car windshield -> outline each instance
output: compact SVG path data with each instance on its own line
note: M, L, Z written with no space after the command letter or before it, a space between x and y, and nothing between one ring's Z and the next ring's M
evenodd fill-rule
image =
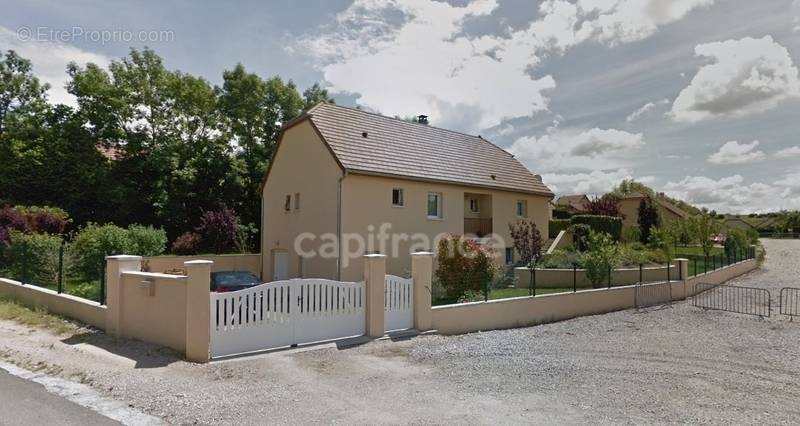
M254 274L246 272L221 272L213 274L213 279L217 287L231 287L247 285L260 283L260 281Z

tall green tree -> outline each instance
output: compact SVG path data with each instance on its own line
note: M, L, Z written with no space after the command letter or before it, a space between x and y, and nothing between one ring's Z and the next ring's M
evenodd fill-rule
M46 92L49 88L48 84L43 84L33 75L31 62L21 57L13 50L9 50L4 54L0 51L0 138L2 138L8 127L24 123L29 118L34 117L47 109L46 98Z

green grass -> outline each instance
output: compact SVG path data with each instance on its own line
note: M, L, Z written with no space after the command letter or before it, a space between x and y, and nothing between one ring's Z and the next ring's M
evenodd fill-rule
M43 308L38 308L32 309L22 305L15 301L7 298L0 297L0 319L5 320L11 320L30 327L40 327L49 329L58 334L68 334L76 331L76 326L63 318L48 312Z
M702 247L696 246L686 246L688 247L679 246L676 250L676 257L687 256L704 256L704 253ZM711 250L711 255L719 255L724 253L724 249L720 247L713 247Z
M489 299L493 300L518 297L529 296L531 291L527 288L503 288L501 289L493 289L489 294ZM536 288L536 295L538 295L557 293L573 292L573 288ZM579 288L578 291L585 290L585 288L583 289Z

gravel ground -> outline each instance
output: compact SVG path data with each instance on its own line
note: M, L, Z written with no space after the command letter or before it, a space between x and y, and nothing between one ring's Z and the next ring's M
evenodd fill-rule
M163 418L167 423L229 423L252 424L277 423L439 423L546 424L737 423L796 424L800 416L800 324L777 315L767 319L717 311L702 311L684 302L639 313L631 310L527 328L452 336L425 336L403 341L377 341L353 348L278 352L251 358L200 365L187 364L168 351L137 342L116 342L101 333L89 332L66 338L0 321L0 357L26 367L89 384L107 396L124 401L135 408ZM763 268L730 283L769 288L776 303L778 288L789 285L800 287L800 240L766 240L767 258Z

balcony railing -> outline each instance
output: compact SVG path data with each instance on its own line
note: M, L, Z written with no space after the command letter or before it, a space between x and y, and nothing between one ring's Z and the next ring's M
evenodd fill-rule
M492 218L464 218L464 234L468 234L475 235L479 237L483 237L488 235L492 233Z

